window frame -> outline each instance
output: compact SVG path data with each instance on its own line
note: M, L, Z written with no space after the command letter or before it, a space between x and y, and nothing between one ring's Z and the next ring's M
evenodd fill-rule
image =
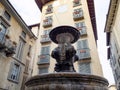
M80 40L77 42L77 54L79 58L79 60L91 59L91 55L90 55L90 49L89 49L88 40L87 39L84 39L84 40ZM84 52L81 51L81 50L84 50ZM87 55L86 57L84 56ZM83 54L83 55L82 54ZM85 55L84 55L85 54ZM83 56L83 57L82 57Z
M11 62L9 71L8 76L8 80L14 82L15 83L19 83L20 74L21 70L21 68L20 64L19 64L15 62ZM13 68L15 65L19 66L17 72L18 70L17 74L17 78L16 76L17 80L16 78L15 80L11 78L12 72L13 72Z
M26 43L20 36L19 41L19 42L17 46L16 52L14 56L16 58L20 61L22 61L22 55L23 57L24 48Z
M5 10L4 13L5 18L9 21L11 20L11 16L8 12L8 11Z
M50 46L44 46L42 47L41 48L40 55L50 55ZM47 47L48 49L49 50L46 49ZM44 49L46 50L43 50ZM43 53L43 51L44 51L44 52Z

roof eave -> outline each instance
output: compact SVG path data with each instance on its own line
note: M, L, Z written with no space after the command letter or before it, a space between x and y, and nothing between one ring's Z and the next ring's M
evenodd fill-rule
M111 30L111 28L113 24L116 13L117 6L118 6L120 1L118 0L111 0L109 6L109 8L106 21L104 32L110 32Z
M19 23L22 27L23 29L24 27L24 29L28 34L30 37L36 39L38 37L35 37L35 36L28 27L27 25L18 13L12 5L8 0L1 0L1 2L5 7L5 8L9 10Z

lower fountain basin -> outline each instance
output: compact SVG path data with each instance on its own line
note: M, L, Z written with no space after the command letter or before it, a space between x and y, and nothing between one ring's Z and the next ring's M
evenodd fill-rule
M85 75L77 73L69 72L59 72L61 73L57 73L43 74L32 77L29 79L28 79L26 83L25 83L27 87L27 90L108 90L108 81L104 78L98 76L92 75Z

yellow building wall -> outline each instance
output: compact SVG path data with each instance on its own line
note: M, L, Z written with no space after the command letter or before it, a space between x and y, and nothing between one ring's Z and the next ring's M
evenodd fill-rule
M92 27L90 18L87 4L86 0L81 0L82 5L75 7L73 7L73 0L69 0L69 3L68 0L59 0L55 1L52 1L48 3L43 6L42 11L41 19L40 32L40 36L43 32L43 30L53 29L54 28L58 26L65 25L76 27L74 26L75 22L73 19L73 10L77 8L81 8L83 9L84 19L79 21L85 21L85 22L87 29L87 37L81 38L82 39L86 39L88 40L88 44L90 49L91 59L91 73L94 75L103 76L101 65L99 59L97 50L96 45L95 38L93 33L93 29ZM45 28L41 25L43 25L43 20L48 16L54 16L52 17L53 19L53 23L52 25L54 26L47 28ZM54 66L56 61L51 57L50 60L49 73L54 72ZM53 13L45 15L47 7L50 4L54 5L53 6ZM58 46L52 42L52 43L49 44L51 48L50 47L51 51L56 47ZM38 72L38 67L36 66L37 67L32 70L36 72L32 72L34 73L33 75L39 74L36 71L36 69ZM78 73L78 63L75 63L75 68L77 71ZM39 48L40 48L42 47L40 46L45 46L40 44ZM38 52L40 52L40 49L39 50ZM76 45L75 43L74 45Z
M117 90L115 85L112 85L108 87L108 90Z
M26 42L23 53L23 57L21 61L19 61L16 59L12 57L6 57L4 54L0 53L0 89L3 88L3 89L16 90L20 90L22 82L24 69L25 68L26 58L28 50L29 45L32 45L33 46L35 41L34 39L30 39L30 38L27 34L26 37L25 42ZM10 26L8 29L9 31L8 35L9 35L11 40L16 42L17 44L19 43L19 39L22 31L24 31L24 30L18 22L12 15L9 11L10 10L7 10L10 15L11 15ZM8 77L9 72L10 68L11 61L12 62L14 61L20 64L21 68L20 76L19 79L19 83L17 84L12 82L7 79ZM0 3L0 10L6 10L4 6Z

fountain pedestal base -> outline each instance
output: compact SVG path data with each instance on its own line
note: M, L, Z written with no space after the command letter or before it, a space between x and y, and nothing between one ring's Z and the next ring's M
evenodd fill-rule
M38 75L31 78L26 82L27 90L108 90L108 81L105 79L101 77L92 75L85 75L77 73L65 72L59 72L61 73L56 73L46 74Z

